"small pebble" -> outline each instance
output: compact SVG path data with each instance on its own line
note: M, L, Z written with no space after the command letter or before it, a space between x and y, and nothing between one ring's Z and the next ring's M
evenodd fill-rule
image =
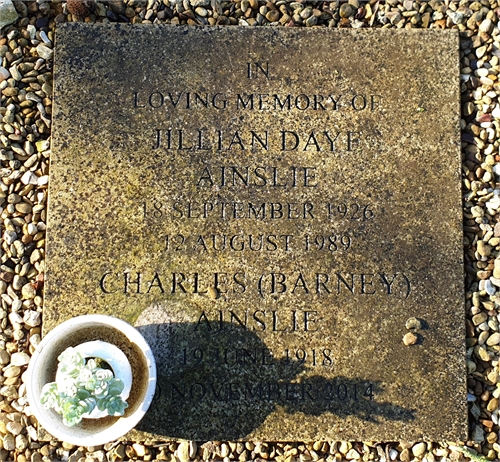
M30 360L30 356L27 353L23 352L17 352L12 354L11 359L11 364L15 366L24 366L28 364Z
M500 334L499 332L495 332L487 339L486 343L488 346L492 346L500 344Z
M36 291L31 282L23 286L21 291L22 293L23 298L28 300L33 299L36 295Z
M43 59L48 60L52 59L54 51L50 48L44 45L41 44L36 47L36 51L37 51L39 57Z
M11 365L4 369L3 376L9 378L10 378L19 376L21 372L21 368L19 366L15 366Z
M405 334L403 338L403 343L407 346L415 345L418 341L418 337L413 332L409 332Z
M177 458L182 462L186 462L190 460L189 451L189 442L185 441L184 441L179 444L176 453Z
M342 3L340 7L339 13L341 18L347 18L351 16L354 12L354 10L352 6L348 3Z
M49 25L49 18L43 17L38 19L37 18L35 25L37 29L47 28Z
M12 434L8 434L3 437L3 448L8 451L13 451L16 449L16 445L15 438Z
M411 448L412 452L415 457L420 457L424 455L427 450L427 444L423 442L421 442L416 444Z
M279 20L280 15L279 11L275 10L270 10L266 15L266 19L270 22L275 22Z
M418 318L412 317L406 321L406 328L409 329L417 330L422 328L422 324L420 320Z
M29 441L25 434L20 434L15 437L15 442L16 450L19 451L23 451L27 449L29 445Z
M1 82L9 78L10 76L10 72L5 68L0 66L0 82Z
M41 324L41 313L37 311L31 310L27 310L24 314L23 320L26 325L30 327L35 327Z
M16 436L20 434L23 430L24 428L22 424L18 422L8 422L6 426L7 431L13 435Z

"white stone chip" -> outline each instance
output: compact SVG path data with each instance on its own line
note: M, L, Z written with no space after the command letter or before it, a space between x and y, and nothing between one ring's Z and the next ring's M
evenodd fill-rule
M25 312L24 317L24 323L29 326L31 327L35 327L41 324L41 313L37 311L31 310L29 310Z
M39 187L40 186L48 184L49 178L49 176L48 175L45 175L38 177L37 183Z
M492 283L494 285L498 287L500 287L500 280L499 278L491 277L489 279Z
M41 341L41 336L38 334L32 334L34 335L30 335L29 341L32 346L36 348L39 344Z
M495 174L495 175L500 176L500 164L495 164L492 169Z
M485 285L485 289L487 293L491 296L495 294L496 290L494 286L493 285L490 280L486 280Z
M490 214L491 215L495 214L500 208L500 193L499 189L494 191L494 196L489 200L485 203L487 209Z
M17 238L17 233L14 231L10 230L6 230L4 233L3 237L5 241L8 245L11 245Z
M38 441L38 435L36 429L32 426L31 425L25 428L29 437L34 441Z
M27 353L23 352L17 352L12 354L11 359L11 365L20 366L24 366L28 364L30 360L30 356Z
M23 298L29 300L33 299L36 295L36 290L31 283L29 283L22 286L21 290Z
M482 22L479 26L479 31L482 32L489 33L491 30L493 26L493 23L490 19L486 19L482 21Z
M500 106L497 104L493 110L491 114L494 118L500 118Z
M28 170L28 171L25 172L21 178L21 182L26 185L30 184L34 185L38 185L38 177L32 172Z
M39 57L43 59L48 60L52 58L53 56L53 49L50 48L42 44L39 44L36 48Z
M474 218L479 218L483 216L484 216L484 210L479 206L473 206L475 207L471 207L471 214L472 214Z
M176 457L182 462L187 462L189 459L189 443L186 441L182 441L179 445L176 452Z
M17 312L13 312L8 315L9 320L11 324L23 324L23 318Z
M210 0L189 0L189 2L193 8L195 8L201 6L209 6L210 4Z
M36 36L36 27L34 25L28 24L26 28L30 36L30 39L33 40Z
M194 460L196 458L197 450L197 443L194 441L190 441L189 444L189 458Z
M44 43L51 45L52 43L45 32L43 31L40 32L40 37Z
M5 68L0 66L0 82L1 82L9 78L10 77L10 73L8 69Z
M357 460L361 458L360 454L354 449L350 449L347 454L346 457L347 460Z

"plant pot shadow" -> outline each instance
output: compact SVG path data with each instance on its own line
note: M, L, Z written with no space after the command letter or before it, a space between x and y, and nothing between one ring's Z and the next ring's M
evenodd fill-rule
M322 416L329 413L341 418L355 416L363 421L382 425L388 421L398 421L409 422L415 418L415 411L384 401L381 384L364 378L326 377L315 374L300 361L283 358L274 358L271 351L255 332L233 324L222 322L217 326L217 330L198 329L195 323L166 322L161 324L151 324L136 326L152 348L156 360L158 376L156 395L150 408L136 429L166 437L199 440L235 440L244 438L260 427L267 418L276 411L299 415Z

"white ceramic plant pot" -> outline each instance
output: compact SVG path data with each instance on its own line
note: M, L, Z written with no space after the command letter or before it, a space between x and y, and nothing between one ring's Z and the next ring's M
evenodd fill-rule
M62 441L81 446L94 446L104 444L115 440L134 428L144 415L152 401L156 386L156 365L151 349L143 337L133 326L117 318L101 315L85 315L70 319L56 327L45 336L32 356L27 373L27 394L31 411L41 425L51 434ZM122 375L127 381L127 366L131 371L131 384L128 388L127 405L124 416L119 417L107 416L97 418L93 413L74 427L66 427L62 422L62 416L50 409L45 409L40 402L41 391L44 385L55 380L59 355L69 346L79 348L84 357L98 357L96 353L104 350L102 359L110 365L115 373L115 377ZM114 345L123 355L113 356L113 348L106 348L103 342Z

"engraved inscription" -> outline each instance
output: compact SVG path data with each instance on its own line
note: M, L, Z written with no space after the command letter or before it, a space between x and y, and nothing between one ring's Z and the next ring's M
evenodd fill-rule
M245 186L283 188L318 187L317 177L318 173L316 167L294 167L286 168L263 166L251 167L229 166L221 166L220 168L216 167L205 167L199 176L197 186L214 187L241 187Z
M298 151L307 152L311 151L316 152L351 152L363 146L363 132L348 130L343 132L326 130L282 130L278 132L260 131L231 131L219 129L209 133L201 129L187 131L183 129L163 129L155 128L153 132L153 149L189 151L210 151L214 149L218 151L242 150L261 150L265 151L274 150L284 152Z
M374 388L372 383L359 384L328 382L321 384L284 382L243 382L216 383L211 382L203 383L172 383L167 384L166 391L161 393L167 396L168 400L195 401L211 400L228 402L241 400L248 401L285 401L320 401L326 404L338 402L366 400L371 401L375 399Z
M343 94L308 94L244 93L232 94L220 92L213 93L190 91L153 91L147 94L135 90L132 95L132 107L138 110L151 109L174 110L194 110L209 109L224 110L228 109L270 111L290 111L294 110L303 111L340 111L344 110L357 112L364 111L375 111L380 109L382 104L382 96L378 94L365 94L361 93ZM260 75L266 75L262 67L258 67ZM251 75L256 76L257 72Z
M322 272L310 273L297 273L265 272L252 278L244 271L229 274L225 272L219 272L208 274L201 274L197 272L182 271L165 274L157 272L125 272L121 273L110 271L102 275L99 282L100 291L105 294L123 293L128 294L148 294L157 292L171 294L207 294L211 287L220 293L242 294L249 291L262 297L276 294L294 296L315 296L326 297L331 296L378 295L408 298L412 289L412 285L408 276L401 272L393 274L381 272L371 273Z
M287 234L266 234L244 235L239 234L233 235L202 235L186 236L179 234L165 236L165 245L164 250L168 252L181 252L190 251L203 253L213 251L220 252L229 251L242 252L246 251L257 252L272 252L283 251L287 252L302 249L306 251L327 251L331 252L346 251L351 247L352 239L347 232L343 234L313 235L296 236Z
M361 221L372 220L375 216L372 204L344 203L328 203L315 206L312 202L299 203L295 202L224 202L216 199L203 202L179 201L165 203L163 199L155 199L151 201L142 203L142 211L144 219L158 219L162 218L177 219L207 219L211 218L230 219L236 219L245 218L259 220L269 219L274 220L282 219L287 220L325 218L332 220L350 220Z
M203 161L193 163L193 174L188 175L181 190L141 201L143 221L154 226L161 224L189 224L188 231L178 230L157 235L156 240L161 242L159 250L165 257L226 255L238 262L231 272L219 269L209 273L179 266L169 273L155 268L133 271L114 268L100 275L99 291L108 297L117 294L149 296L153 295L207 297L229 301L248 296L261 300L301 300L319 298L338 300L367 297L406 299L411 295L413 284L403 268L391 272L379 268L360 272L326 269L291 271L279 268L268 272L262 264L249 271L237 260L239 255L313 255L317 258L327 255L343 256L364 246L363 227L384 219L370 199L358 200L350 194L340 197L331 196L329 188L342 182L325 171L312 155L333 155L345 160L381 143L381 132L377 127L350 124L339 130L336 120L328 118L328 123L291 126L287 123L276 129L254 127L244 128L216 123L215 127L179 125L162 125L162 118L188 110L195 115L200 111L273 112L277 114L286 112L371 113L383 110L383 96L375 92L292 94L265 92L235 92L215 88L213 92L172 88L170 90L133 91L133 109L139 111L155 111L155 126L146 128L152 131L151 151L193 156ZM319 331L327 332L327 320L321 309L272 308L264 306L244 309L233 307L200 310L192 317L193 333L217 335L234 327L267 335L311 335ZM358 388L342 383L333 384L326 381L320 388L309 384L276 383L260 384L258 391L250 392L249 384L229 383L216 388L213 383L171 384L171 395L177 394L177 399L233 401L247 398L296 400L343 401L358 400ZM281 358L287 366L334 367L331 347L287 348L280 352L273 349L232 346L228 348L182 348L182 367L223 365L231 368L251 365L274 366L276 358ZM277 83L287 76L274 75L270 61L249 62L241 69L247 79ZM238 156L238 163L217 160L220 155ZM372 385L368 384L361 395L373 400ZM261 154L281 156L270 160ZM276 224L288 227L277 232ZM246 159L261 157L252 163ZM186 186L192 193L183 194Z
M269 62L262 63L260 62L248 62L247 65L247 77L250 79L255 79L260 77L258 76L262 76L268 79L270 78L269 73Z
M298 203L294 202L226 202L215 200L205 202L177 201L166 204L159 201L155 201L150 204L143 202L143 207L144 217L179 219L209 219L232 220L246 219L253 220L311 220L315 218L315 208L313 203L309 202Z

